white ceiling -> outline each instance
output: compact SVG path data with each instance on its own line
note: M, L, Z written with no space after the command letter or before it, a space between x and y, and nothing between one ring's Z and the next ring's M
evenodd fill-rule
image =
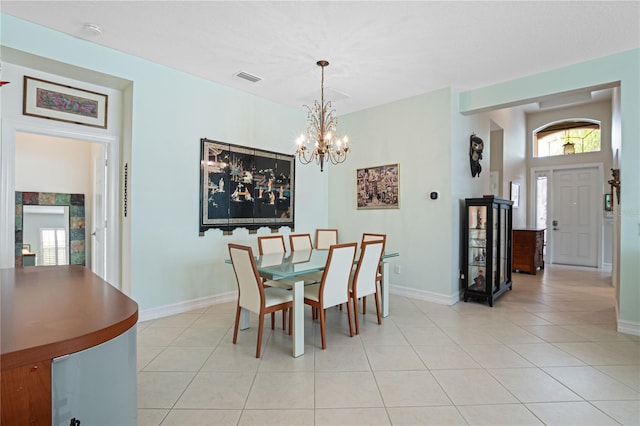
M315 61L326 58L331 64L325 71L325 98L332 101L339 115L447 87L468 90L640 47L640 1L257 1L3 1L2 12L81 38L296 108L320 98L320 70ZM235 76L240 70L264 78L259 83L252 83ZM99 25L103 31L101 35L90 34L82 28L88 23Z

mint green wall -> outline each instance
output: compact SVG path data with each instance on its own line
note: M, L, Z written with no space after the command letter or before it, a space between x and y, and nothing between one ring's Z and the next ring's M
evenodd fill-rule
M340 229L340 241L360 241L363 232L386 233L388 250L400 252L400 256L391 263L401 267L400 274L394 273L392 265L391 283L398 289L403 288L426 292L423 296L449 302L452 291L450 268L457 260L451 256L452 242L450 231L453 225L451 213L451 116L450 112L451 90L445 89L357 112L340 117L339 129L349 135L354 151L345 163L330 169L329 224ZM356 210L355 169L397 163L400 171L400 208L391 210ZM438 200L430 200L428 195L432 190L440 193Z
M127 89L127 98L132 99L131 105L124 105L124 111L130 111L131 118L124 118L128 130L122 137L121 163L129 162L129 218L123 218L124 244L123 253L130 253L130 259L123 259L123 288L130 288L132 296L143 310L165 306L235 290L232 268L223 262L228 256L226 245L230 242L250 244L257 250L256 237L245 230L236 230L232 236L223 236L220 231L210 230L202 237L198 237L199 174L200 138L204 137L227 142L281 152L293 152L295 147L292 137L306 126L306 114L301 110L296 110L135 57L2 14L2 44L17 50L132 81L132 89ZM320 174L316 167L297 165L296 232L310 232L327 224L328 216L326 204L328 173ZM265 228L258 233L269 233ZM280 231L287 234L288 228Z
M620 294L619 315L621 323L637 328L640 320L640 174L640 86L640 48L597 59L539 74L467 92L461 93L461 111L465 113L487 110L510 105L545 95L620 82L621 152L620 161L621 177L621 202L619 211L620 230L620 276L619 290Z

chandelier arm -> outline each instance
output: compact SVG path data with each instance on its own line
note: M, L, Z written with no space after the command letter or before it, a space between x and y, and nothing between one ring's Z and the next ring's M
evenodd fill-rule
M306 152L307 152L306 147L302 150L298 150L297 155L299 159L302 164L309 164L314 159L314 155L312 153L310 157L307 157Z

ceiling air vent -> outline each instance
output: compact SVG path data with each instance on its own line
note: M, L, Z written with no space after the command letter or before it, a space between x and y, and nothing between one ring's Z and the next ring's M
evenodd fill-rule
M243 71L241 71L236 74L235 75L240 78L247 80L254 83L262 80L262 78L248 73Z

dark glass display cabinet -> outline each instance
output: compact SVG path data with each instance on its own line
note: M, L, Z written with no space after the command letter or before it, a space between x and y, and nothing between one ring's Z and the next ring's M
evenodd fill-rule
M469 299L476 300L486 300L491 308L494 301L507 290L512 288L512 201L502 199L491 196L485 196L481 198L466 198L463 222L462 260L461 277L462 281L463 299L466 303Z

